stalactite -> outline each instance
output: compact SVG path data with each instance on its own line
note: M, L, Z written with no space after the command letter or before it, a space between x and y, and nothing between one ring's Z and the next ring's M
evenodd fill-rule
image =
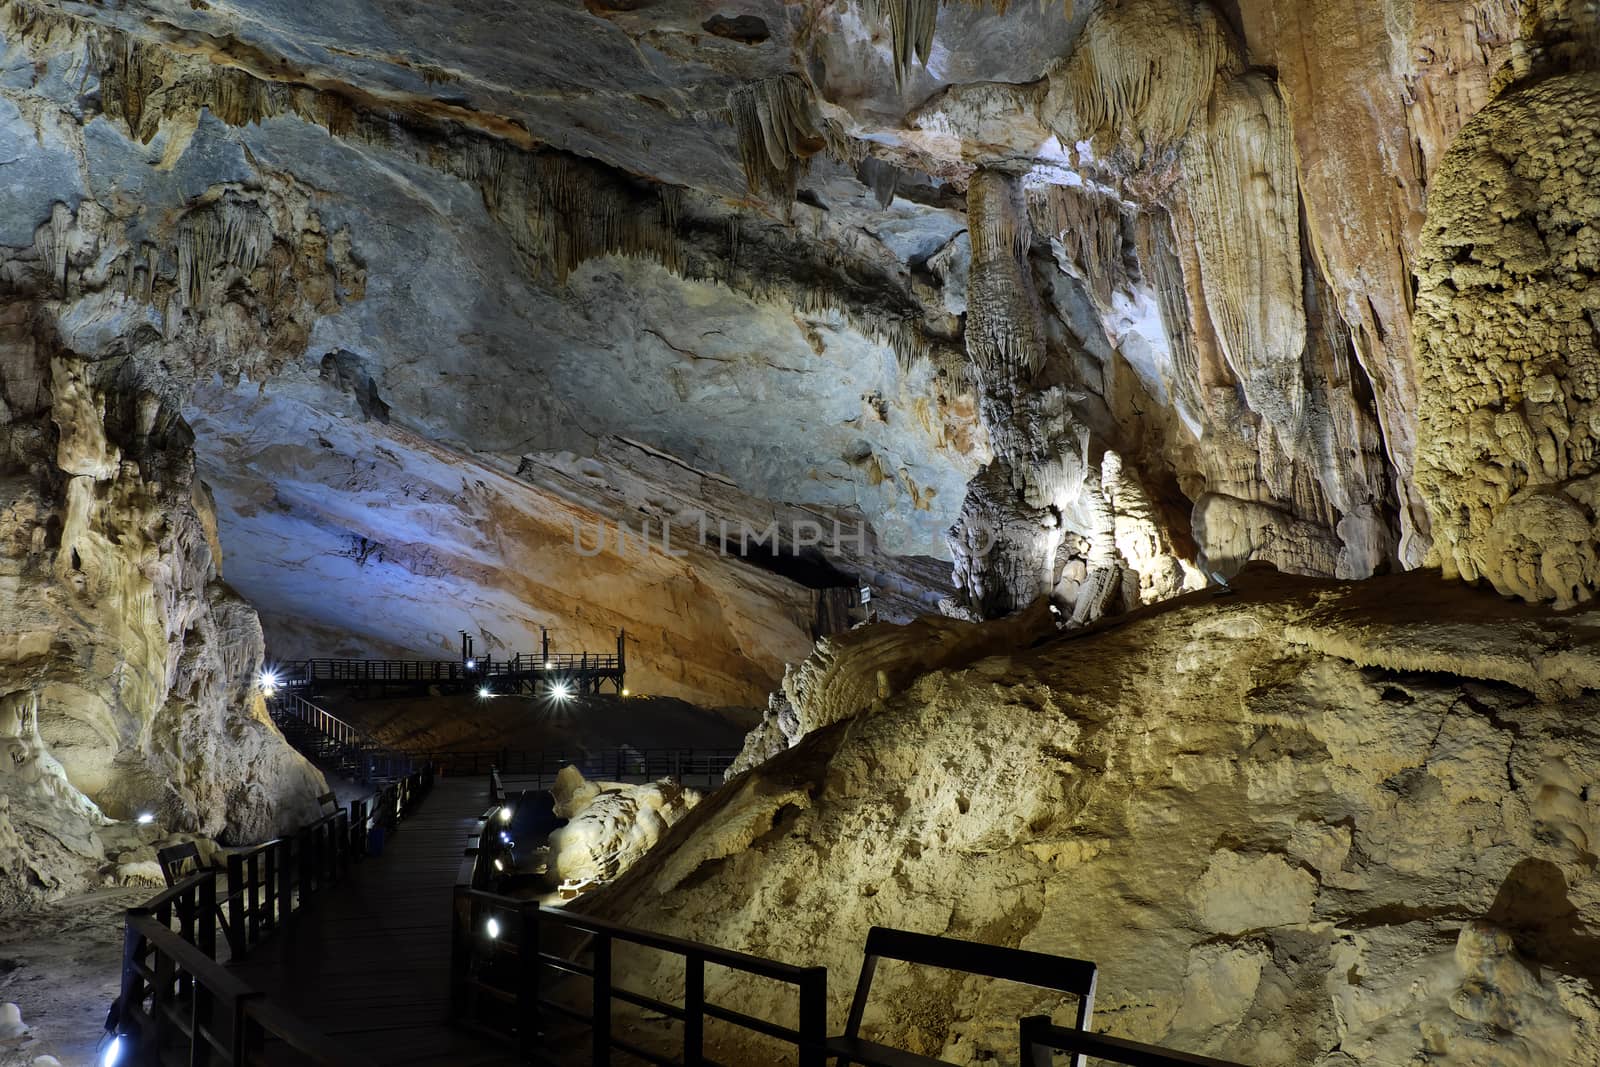
M979 170L969 183L968 208L973 263L968 305L967 346L982 381L1013 381L1020 375L1031 376L1040 366L1045 354L1042 319L1026 258L1032 232L1021 206L1017 179L996 171Z
M763 191L786 204L794 199L798 175L806 160L829 145L823 121L818 114L810 87L800 75L790 72L778 76L737 86L728 95L728 108L737 139L750 195L760 195Z
M1102 307L1109 308L1115 291L1129 287L1129 277L1124 250L1122 203L1116 198L1085 186L1047 185L1028 193L1029 213L1037 230L1061 244L1068 261Z
M1043 116L1064 144L1092 140L1097 157L1113 160L1127 173L1166 166L1196 117L1202 114L1218 71L1238 69L1236 51L1224 22L1208 4L1184 0L1149 0L1140 4L1104 4L1091 15L1071 55L1051 75Z
M1182 264L1175 250L1171 218L1159 206L1140 210L1135 220L1135 246L1144 277L1153 290L1172 358L1173 374L1170 384L1175 399L1197 424L1204 407L1199 366L1199 356L1183 277Z
M861 19L868 24L880 24L886 17L890 25L891 57L897 87L903 87L914 61L925 66L930 58L941 0L859 0ZM965 0L975 6L987 6L1003 14L1009 6L1009 0ZM1063 17L1070 19L1073 7L1071 0L1062 0ZM1042 11L1054 6L1054 0L1041 0L1040 7Z
M1264 78L1251 74L1218 86L1203 130L1190 137L1182 152L1184 190L1193 224L1205 302L1227 362L1237 376L1252 410L1265 420L1287 450L1295 452L1302 432L1304 391L1300 362L1306 339L1296 164L1287 112L1274 86Z
M889 162L872 157L867 157L862 160L857 170L858 177L871 190L880 209L888 209L894 201L900 178L900 169Z
M204 308L210 306L216 277L229 270L242 277L249 275L262 260L273 239L271 222L258 206L247 202L222 201L190 211L179 224L177 240L177 287L190 308Z

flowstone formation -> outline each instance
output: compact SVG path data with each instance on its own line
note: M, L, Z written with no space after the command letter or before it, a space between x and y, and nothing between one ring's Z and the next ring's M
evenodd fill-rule
M1195 594L1093 629L918 674L877 698L836 700L844 715L807 724L796 745L713 792L643 861L581 906L613 919L830 970L832 1024L840 1025L868 927L887 925L1086 958L1100 965L1097 1029L1264 1066L1419 1062L1520 1065L1600 1062L1600 989L1590 946L1598 923L1591 851L1600 823L1590 798L1600 766L1600 737L1588 728L1600 683L1593 615L1560 616L1422 573L1350 586L1247 570L1231 595ZM968 978L901 968L879 974L865 1028L873 1038L964 1064L1011 1055L1018 1016L1063 1009L1058 999ZM794 1005L775 989L708 977L707 997L760 1017L786 1019ZM882 659L836 657L831 693L873 692ZM648 992L669 993L682 975L651 959L626 957L615 972ZM856 640L891 647L897 627L872 627ZM718 1059L759 1062L755 1047L722 1047Z

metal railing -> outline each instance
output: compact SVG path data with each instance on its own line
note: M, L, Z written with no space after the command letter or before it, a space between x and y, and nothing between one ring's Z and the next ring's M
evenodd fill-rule
M293 720L304 725L339 750L352 764L352 776L359 782L402 778L411 773L417 762L411 755L381 744L360 728L333 715L325 709L293 693L279 693L270 698L269 709L282 726L285 720Z
M298 1062L337 1067L352 1067L360 1061L323 1034L278 1007L223 968L209 953L176 933L148 908L129 909L124 940L122 992L119 1002L116 1062L132 1064L162 1064L173 1051L183 1055L182 1063L240 1066L253 1062L282 1062L281 1054L272 1054L273 1047L292 1049Z
M217 868L203 869L127 912L121 989L112 1011L113 1040L120 1043L119 1062L131 1064L160 1063L176 1052L183 1062L241 1065L258 1060L255 1054L275 1041L299 1053L301 1062L344 1065L356 1063L330 1039L279 1008L223 968L216 958L220 923L235 960L281 929L320 892L345 877L353 860L366 854L371 830L408 815L432 784L432 771L420 771L384 786L369 800L354 801L348 811L334 811L294 833L227 856L227 889L219 897Z
M288 685L299 685L311 682L355 683L360 682L408 683L466 681L512 675L540 675L563 676L588 672L614 673L624 668L623 659L616 654L582 653L520 654L505 659L477 658L470 661L454 660L312 659L284 663L278 669L280 683Z
M704 1049L707 1019L715 1019L761 1035L793 1050L798 1067L822 1067L826 1060L827 968L798 967L747 954L648 932L489 891L490 866L498 847L492 833L499 807L486 813L463 863L454 897L451 964L452 1014L455 1019L513 1040L524 1056L549 1065L574 1061L556 1059L540 1044L541 1019L557 1015L584 1025L591 1035L590 1062L597 1067L609 1065L614 1050L657 1065L709 1065ZM794 987L797 1024L792 1027L746 1014L706 999L705 972L709 964ZM681 1003L670 1003L618 986L613 973L613 949L618 942L682 958L685 990ZM680 1051L668 1056L620 1037L613 1025L613 1006L620 1001L675 1021L681 1027ZM582 1007L556 995L555 984L573 977L589 983L588 997L574 998ZM569 957L545 949L551 933L576 935L583 948Z
M1020 1063L1025 1067L1054 1067L1054 1052L1072 1053L1075 1062L1081 1062L1086 1055L1099 1063L1120 1064L1126 1067L1243 1067L1238 1063L1175 1051L1093 1032L1054 1025L1048 1016L1034 1016L1020 1020Z
M362 729L339 718L317 705L295 694L282 694L273 696L271 701L281 713L300 720L333 742L343 745L376 749L383 747Z
M449 776L473 776L487 774L494 768L505 777L534 778L541 788L548 779L552 780L564 766L574 765L590 780L657 779L670 776L680 781L703 779L719 782L739 755L739 750L730 748L702 749L693 748L651 749L616 748L587 753L538 750L511 750L435 751L418 754L415 758L437 767Z

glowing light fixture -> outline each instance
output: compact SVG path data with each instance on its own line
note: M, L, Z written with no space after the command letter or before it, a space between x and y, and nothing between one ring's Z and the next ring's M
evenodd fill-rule
M550 688L550 693L553 698L559 701L564 701L572 698L572 691L570 685L565 682L554 682Z
M495 939L499 937L501 931L501 927L499 921L493 917L487 919L485 926L485 932L490 939Z
M469 671L475 670L477 666L477 662L475 658L470 658L465 661L465 668Z
M513 816L513 810L508 806L503 806L499 812L500 819L505 822L509 822Z
M138 814L135 821L141 825L148 825L154 822L155 818L154 814L146 812Z
M543 664L543 669L548 670L552 668L552 662L546 659Z
M620 691L620 695L625 698L630 696L630 691L628 688L624 688Z
M478 696L483 699L489 699L493 694L489 687L485 686L479 689Z
M258 683L260 688L265 695L272 695L277 689L279 685L279 680L276 672L269 670L263 670L259 676Z
M496 857L493 862L493 866L497 872L504 872L504 864L502 860Z
M100 1067L114 1067L121 1060L122 1046L122 1035L113 1035L111 1039L102 1052L100 1060Z

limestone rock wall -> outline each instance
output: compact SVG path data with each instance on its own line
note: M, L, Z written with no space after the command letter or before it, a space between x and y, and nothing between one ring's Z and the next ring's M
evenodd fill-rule
M852 716L808 733L792 748L712 794L639 865L584 907L651 928L830 969L832 1024L841 1024L866 931L874 923L1061 953L1100 964L1096 1028L1253 1064L1456 1063L1590 1063L1600 1056L1600 1000L1584 946L1595 922L1591 843L1600 826L1585 796L1600 764L1600 742L1587 727L1600 674L1590 615L1560 616L1419 574L1346 586L1245 572L1234 595L1174 601L1097 630L927 673ZM1071 1010L1056 999L988 983L901 968L881 971L865 1021L868 1035L962 1064L1010 1054L1018 1015ZM787 1018L780 994L731 980L708 984L707 995L763 1017ZM617 961L618 975L665 994L682 976L636 956ZM759 1058L759 1052L722 1047L718 1058Z
M43 342L14 338L5 355L7 368L26 369L28 361L48 403L31 412L15 409L0 430L7 445L0 468L12 493L6 513L0 605L7 640L0 661L3 698L27 710L30 760L60 773L52 780L63 819L76 811L95 824L150 812L163 827L239 841L262 840L313 819L323 777L289 747L268 719L257 685L264 645L257 616L220 578L208 495L196 477L188 428L147 391L121 392L115 386L116 362L95 364ZM27 867L52 871L24 886L45 891L71 889L83 875L61 870L60 847L83 859L103 861L88 833L62 834L37 810L19 816L36 832L25 836Z

